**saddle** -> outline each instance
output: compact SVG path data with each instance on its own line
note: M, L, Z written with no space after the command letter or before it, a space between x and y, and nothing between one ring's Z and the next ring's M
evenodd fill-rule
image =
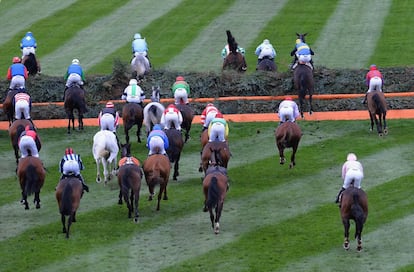
M123 165L133 164L139 166L140 166L140 163L138 159L134 157L130 156L132 157L124 157L119 160L118 165L119 167Z

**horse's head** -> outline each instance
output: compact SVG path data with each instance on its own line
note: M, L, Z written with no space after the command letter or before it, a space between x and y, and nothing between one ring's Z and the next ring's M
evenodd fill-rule
M307 43L305 41L305 36L309 33L302 33L304 34L296 33L298 39L300 39L303 43Z
M154 102L160 102L160 86L152 86L152 90L151 101Z
M130 143L125 143L127 144L121 144L121 158L126 157L130 157L131 155L131 147Z

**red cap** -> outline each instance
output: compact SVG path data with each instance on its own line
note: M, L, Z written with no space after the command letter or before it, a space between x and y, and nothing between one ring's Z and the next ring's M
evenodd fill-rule
M72 148L66 148L65 153L65 155L69 155L74 153Z
M113 102L107 102L106 105L107 108L114 108L114 106Z
M15 63L20 63L21 61L22 60L18 57L13 57L12 62Z
M177 76L176 79L176 81L184 81L185 80L183 76Z
M292 101L293 100L292 97L288 96L284 99L287 100Z

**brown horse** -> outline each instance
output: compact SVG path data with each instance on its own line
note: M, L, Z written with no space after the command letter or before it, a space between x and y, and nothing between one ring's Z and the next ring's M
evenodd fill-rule
M206 172L207 168L212 165L217 166L221 166L227 168L231 155L227 141L223 142L217 141L207 142L202 151L199 172Z
M361 189L356 188L352 186L342 192L340 207L340 211L341 217L344 227L344 241L343 246L347 251L349 248L349 238L350 220L355 220L355 239L357 239L357 251L362 251L362 243L361 236L364 224L367 218L368 214L368 202L366 193Z
M200 139L201 144L201 148L202 150L207 143L208 143L209 139L208 133L208 129L205 129L205 130L201 132Z
M126 139L126 143L129 143L129 130L135 125L137 125L137 131L136 133L138 142L141 143L140 135L144 117L143 114L143 110L142 106L136 103L129 103L127 102L123 107L122 111L122 115L124 130L125 135Z
M166 130L165 132L168 138L169 144L169 146L166 151L168 155L170 162L170 163L174 163L174 165L173 180L177 180L177 178L179 175L179 162L184 145L184 141L181 132L173 128Z
M131 154L130 147L131 147L129 143L121 144L121 158L119 162L119 167L117 176L118 178L118 183L120 188L118 204L122 205L122 199L124 199L128 209L128 218L131 218L133 211L134 213L134 222L138 224L139 216L139 201L141 185L142 177L142 170L138 159L134 158Z
M14 90L9 90L5 99L4 98L3 106L3 110L6 115L9 122L9 125L10 127L14 119L14 114L13 99L15 95L18 91L17 89L12 89Z
M296 164L295 160L295 156L302 134L300 127L294 122L284 122L275 129L275 135L276 145L278 149L280 158L280 164L285 164L285 159L284 152L285 148L292 148L291 162L290 163L289 168L293 168Z
M367 94L367 101L368 109L370 117L371 124L370 131L373 131L374 122L377 127L377 131L379 136L383 136L383 134L387 135L388 131L386 121L387 105L385 97L383 92L379 91L374 91Z
M61 220L63 227L62 233L66 233L66 238L69 238L70 229L72 222L76 222L76 212L79 207L82 196L83 189L82 184L79 178L72 176L61 179L56 189L56 199L58 203L59 211L61 215ZM67 227L66 224L66 216L68 216Z
M306 95L310 96L309 97L309 114L313 113L312 101L312 97L314 90L314 78L312 69L308 65L299 63L294 71L294 87L298 92L300 112L302 119L304 116L304 107Z
M144 163L143 168L145 177L149 190L149 196L148 200L151 201L155 195L154 190L155 186L159 184L160 188L158 196L157 208L156 209L157 211L160 210L160 201L163 194L163 200L168 200L167 191L167 187L169 179L170 171L170 162L167 156L160 154L155 154L148 157Z
M245 72L247 69L247 64L245 58L242 53L238 52L238 45L234 38L229 30L226 31L227 36L227 40L230 52L225 58L222 66L222 70L233 70L239 72Z
M67 133L70 134L71 132L71 122L72 124L72 130L75 130L74 119L75 121L74 114L74 110L77 110L78 116L78 129L83 131L83 116L88 110L86 106L85 91L79 86L75 84L69 87L65 92L64 107L68 120Z
M35 76L36 74L41 72L41 67L39 62L35 55L36 54L31 53L28 55L24 56L21 63L27 68L30 77L31 76Z
M181 125L181 128L185 130L185 137L184 142L186 143L190 137L190 132L194 116L194 112L192 108L189 105L185 104L178 104L177 106L176 104L178 111L179 109L181 113L183 118L183 121Z
M21 204L24 205L26 210L30 208L29 207L27 197L34 194L34 202L36 206L36 210L40 208L40 191L43 186L45 180L46 172L42 162L38 157L28 156L19 160L17 170L17 175L19 179L20 185L22 191L22 195Z
M218 234L220 225L219 226L220 218L222 213L224 202L227 192L229 184L227 175L221 171L219 167L213 166L209 168L208 173L205 177L203 181L203 191L205 199L203 211L205 212L209 211L211 223L211 225L214 230L215 234ZM216 212L214 217L213 209Z
M20 156L19 152L19 148L18 144L20 136L23 131L25 131L25 127L28 126L33 127L31 122L29 121L31 120L23 119L17 119L19 120L15 120L9 128L8 130L12 146L14 150L16 160L16 164L18 164ZM35 142L38 150L39 152L41 148L41 141L39 140ZM38 137L40 139L39 134Z

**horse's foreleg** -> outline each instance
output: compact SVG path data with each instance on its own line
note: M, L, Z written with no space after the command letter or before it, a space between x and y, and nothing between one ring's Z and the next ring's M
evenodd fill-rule
M370 112L370 131L373 131L374 123L374 118L372 114Z
M179 162L178 164L179 156L178 158L175 162L174 167L173 180L177 180L177 178L179 175L179 170L178 172L179 168Z
M304 109L304 98L301 96L299 96L299 108L301 117L304 118L303 107Z
M137 127L137 131L136 134L138 143L141 143L141 137L140 139L141 130L141 126L137 125L138 129Z
M84 126L83 128L83 114L79 114L78 117L78 130L83 130Z
M349 232L350 224L349 220L345 220L344 218L343 222L344 228L344 241L343 245L344 249L348 250L349 248Z
M297 149L297 145L294 145L292 149L291 161L289 167L289 168L293 168L296 164L295 160L295 156Z
M134 211L135 209L134 218L134 222L137 223L138 223L139 219L139 194L140 188L136 188L134 191L133 189L134 193Z
M122 193L122 189L120 189L119 196L118 204L121 205L123 204L123 199L122 201L123 196Z
M309 113L311 116L313 112L312 99L312 94L310 94L309 97Z
M209 211L211 223L211 226L214 230L214 216L212 208L209 208Z
M62 233L67 233L66 224L65 216L62 214L61 213L61 217L62 227L63 225L62 229Z
M382 117L383 117L383 131L385 135L386 133L387 135L388 131L386 120L386 113L384 113Z

